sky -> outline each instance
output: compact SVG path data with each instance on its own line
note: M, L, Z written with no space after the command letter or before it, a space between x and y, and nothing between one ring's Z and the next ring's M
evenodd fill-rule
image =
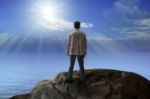
M117 69L134 71L142 74L150 78L150 75L146 69L150 69L149 63L150 41L150 0L0 0L0 56L2 65L0 65L1 68L7 67L11 68L10 64L11 65L21 65L25 67L35 67L31 65L33 65L52 64L58 63L58 57L64 58L64 62L60 63L67 65L66 48L67 38L69 33L74 30L73 27L73 22L77 20L81 21L81 31L84 31L86 33L88 41L88 48L87 65L97 66L97 68L102 68L100 66L106 66L106 68L112 68ZM136 66L134 68L128 66L130 65ZM48 61L49 58L52 61ZM129 69L126 68L129 67Z

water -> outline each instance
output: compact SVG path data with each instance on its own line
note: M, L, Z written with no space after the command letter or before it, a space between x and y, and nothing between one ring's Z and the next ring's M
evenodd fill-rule
M26 79L22 80L24 79L19 80L3 79L3 82L1 79L0 82L2 82L2 84L0 86L1 90L0 88L0 99L7 99L12 96L14 95L28 93L32 90L31 89L33 86L37 81L37 80Z
M53 78L56 73L53 72L52 74L52 72L48 74L46 71L40 71L40 70L38 71L30 70L30 74L28 74L29 71L24 69L23 73L21 70L20 72L18 71L13 70L11 71L9 70L7 70L7 72L8 73L8 71L9 71L9 73L10 74L5 74L7 73L3 73L3 77L1 74L0 79L1 77L0 82L1 82L0 85L0 99L8 99L8 98L13 96L16 95L23 94L31 92L31 90L38 82L39 81L44 79L48 79ZM43 72L43 74L41 73L39 72ZM44 73L45 72L47 73Z
M38 83L38 81L46 79L52 79L57 73L68 70L69 57L68 57L64 54L59 54L53 53L55 54L51 54L38 57L25 56L9 55L0 55L0 99L7 99L12 96L20 94L29 93L34 86ZM134 72L139 74L147 78L148 79L150 79L150 71L149 73L150 67L150 53L137 53L134 52L130 53L112 53L114 54L108 53L89 53L87 57L85 59L85 67L86 69L93 68L105 68L121 70ZM77 62L75 65L75 69L79 69Z

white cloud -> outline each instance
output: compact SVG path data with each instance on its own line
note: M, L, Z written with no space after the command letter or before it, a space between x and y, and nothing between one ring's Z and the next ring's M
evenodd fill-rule
M121 14L126 18L132 18L130 19L135 18L144 18L148 16L149 14L150 16L149 12L142 10L137 6L140 0L119 0L114 3L114 7L115 9L113 10L119 11L117 12Z
M90 28L95 26L91 23L81 23L81 27L86 28Z
M138 37L142 36L144 38L145 35L147 35L148 32L149 34L150 26L150 12L145 10L140 9L139 5L141 0L117 0L114 4L113 8L109 9L105 14L105 19L107 23L105 24L109 24L110 32L114 32L116 34L113 34L120 37L121 38L125 38L131 36L136 38L138 35ZM146 34L144 35L145 32ZM141 36L140 34L141 32ZM134 37L133 35L134 33Z
M0 47L4 45L6 41L7 42L9 40L10 36L9 37L8 33L0 33Z
M114 52L112 53L117 52L117 54L120 50L120 52L123 51L132 51L143 52L150 51L150 45L149 47L150 39L150 34L146 32L133 31L129 33L128 37L124 38L117 39L113 39L107 36L103 35L99 33L94 34L88 38L89 42L90 42L89 44L93 43L92 44L91 46L95 49L94 50L98 52L103 49L107 50L105 51Z
M143 32L137 31L131 31L133 32L129 32L129 34L127 38L130 39L134 38L135 39L144 39L142 40L146 39L150 39L150 34L146 32L141 31Z
M141 0L116 0L118 1L114 2L114 4L113 8L107 11L106 11L105 15L107 18L111 18L112 22L114 20L116 20L118 23L124 21L122 22L130 23L128 22L132 23L134 21L138 21L136 20L148 18L150 17L150 12L143 10L142 10L138 7L138 3L139 4Z
M147 19L142 19L137 21L136 23L139 25L146 26L146 27L150 27L150 18L145 18Z
M116 52L122 51L120 50L123 48L122 44L114 39L111 38L105 35L102 35L105 33L93 33L92 35L88 37L88 39L91 45L94 49L95 51L99 52L101 50L105 49L105 50L110 52L108 53L113 52L113 53Z
M93 34L89 36L88 39L91 40L111 40L113 39L106 36L101 34L105 34L103 33L91 33Z
M150 45L149 47L150 41L150 34L148 32L138 31L134 30L136 31L129 32L131 33L127 36L129 37L127 37L121 41L126 47L130 48L131 51L146 52L150 52Z
M17 36L13 35L12 35L9 33L5 32L1 32L0 35L0 49L1 47L0 52L2 48L3 49L6 51L9 50L9 49L13 44L17 42L18 38Z
M39 23L43 26L50 29L50 30L61 31L69 30L73 28L73 22L72 21L68 21L61 18L57 18L54 17L50 18L42 18ZM81 23L81 27L84 28L90 28L94 26L92 23L88 23L85 22Z

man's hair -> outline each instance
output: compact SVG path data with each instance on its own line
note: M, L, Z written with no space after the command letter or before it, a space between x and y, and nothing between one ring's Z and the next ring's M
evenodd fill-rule
M80 27L80 22L79 21L75 21L74 23L74 27L75 29L79 29Z

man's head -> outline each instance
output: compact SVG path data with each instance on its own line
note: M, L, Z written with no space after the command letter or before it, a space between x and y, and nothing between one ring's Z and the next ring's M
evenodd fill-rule
M74 24L74 28L76 29L80 29L80 22L79 21L75 21Z

